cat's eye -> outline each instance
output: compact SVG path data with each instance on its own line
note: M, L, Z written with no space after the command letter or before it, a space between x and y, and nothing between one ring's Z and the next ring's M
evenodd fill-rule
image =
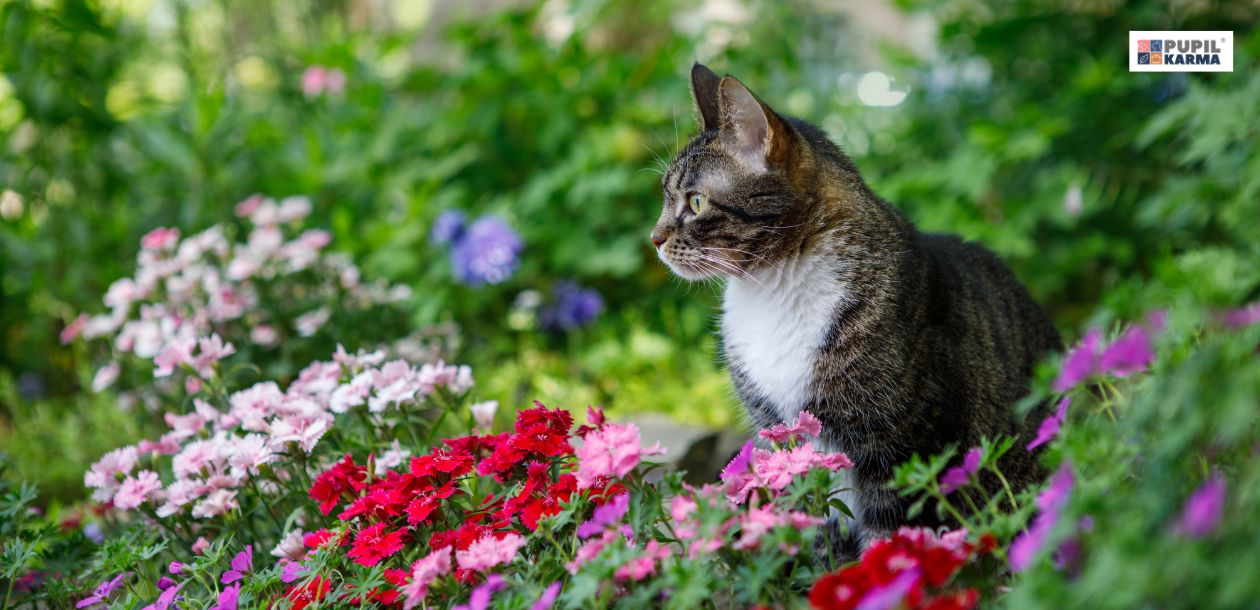
M707 206L707 199L704 195L697 193L690 193L688 196L688 203L689 207L693 213L698 214Z

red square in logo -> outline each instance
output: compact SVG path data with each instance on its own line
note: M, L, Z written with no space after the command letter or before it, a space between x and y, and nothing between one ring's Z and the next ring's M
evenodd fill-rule
M1137 47L1138 52L1150 52L1150 40L1139 40L1137 44L1138 44L1138 49Z
M1163 53L1150 53L1150 59L1149 63L1152 65L1158 64L1162 65L1162 57Z

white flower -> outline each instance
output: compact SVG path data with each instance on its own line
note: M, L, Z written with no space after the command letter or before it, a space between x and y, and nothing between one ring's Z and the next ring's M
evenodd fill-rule
M268 438L261 434L250 434L224 444L221 450L231 467L233 476L243 479L250 474L256 474L260 466L273 462L276 456L269 446Z
M300 337L310 337L317 333L329 319L331 315L331 311L326 307L322 307L318 309L299 316L294 323Z
M488 430L492 427L498 406L498 401L493 400L471 404L469 407L476 425L484 429Z
M276 557L293 561L297 561L303 558L306 553L304 542L304 533L300 528L289 531L272 550L270 554Z
M384 451L375 461L375 474L378 476L384 476L388 471L401 465L410 455L410 451L401 447L399 441L395 439L388 450Z

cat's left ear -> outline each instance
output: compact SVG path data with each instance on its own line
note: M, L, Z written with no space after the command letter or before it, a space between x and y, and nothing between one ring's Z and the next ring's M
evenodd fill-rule
M726 76L720 82L718 89L720 112L720 130L732 145L737 156L753 167L763 171L769 163L781 163L785 160L789 136L786 123L741 83L731 76Z

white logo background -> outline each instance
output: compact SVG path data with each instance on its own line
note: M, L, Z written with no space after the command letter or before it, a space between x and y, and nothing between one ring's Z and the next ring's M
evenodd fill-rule
M1232 31L1130 31L1128 49L1129 72L1233 72L1233 54L1234 48ZM1197 65L1193 64L1138 64L1138 40L1196 40L1213 41L1219 50L1220 64Z

